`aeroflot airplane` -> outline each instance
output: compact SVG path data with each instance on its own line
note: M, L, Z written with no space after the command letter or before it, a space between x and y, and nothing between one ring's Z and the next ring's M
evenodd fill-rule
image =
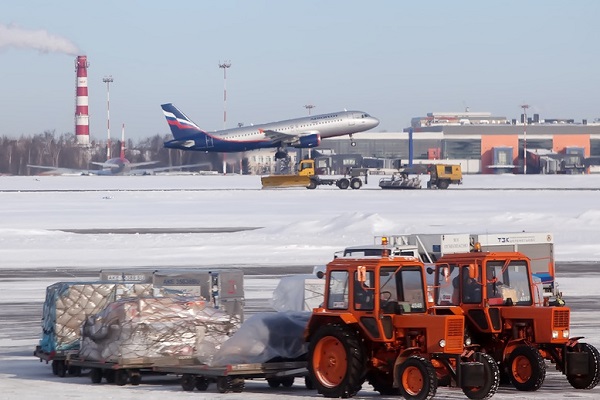
M209 133L201 129L173 104L169 103L161 105L174 139L163 143L166 148L212 152L241 152L265 148L278 148L275 158L286 158L286 146L297 148L310 148L318 146L323 138L348 135L352 141L352 134L372 129L379 124L379 120L362 111L343 111L280 121L217 131Z

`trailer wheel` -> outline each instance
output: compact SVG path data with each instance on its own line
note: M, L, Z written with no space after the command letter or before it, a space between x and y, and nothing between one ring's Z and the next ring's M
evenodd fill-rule
M311 377L318 391L326 397L343 398L352 397L359 391L364 380L365 372L365 355L359 339L356 333L348 327L335 324L322 325L310 341L308 369Z
M57 360L53 360L51 364L52 371L53 375L58 375L58 362Z
M367 377L367 381L373 386L374 390L378 392L382 395L394 396L398 396L400 393L399 389L393 387L393 377L388 373L378 371L374 371L369 373Z
M350 186L350 181L346 178L341 178L337 183L338 188L341 189L345 190L346 189Z
M81 367L75 366L71 366L69 367L68 368L68 374L71 376L73 376L80 377L82 372Z
M306 389L311 390L315 390L316 388L316 387L313 381L310 376L305 376L305 381L304 381Z
M588 362L589 374L585 375L567 375L567 379L571 386L577 389L592 389L597 386L600 380L600 353L595 347L587 343L578 343L576 351L588 353Z
M58 359L56 366L57 376L61 377L61 378L66 376L67 372L67 367L65 363L65 361L59 360Z
M350 185L351 188L357 190L361 188L363 183L362 184L362 180L358 178L352 178Z
M476 359L484 364L484 371L485 381L483 386L479 387L464 387L463 390L464 394L470 399L481 400L490 398L498 391L500 380L500 373L498 365L491 355L484 353L476 353Z
M539 389L544 381L546 373L546 365L538 350L532 346L528 345L522 345L515 348L510 354L508 362L508 371L512 384L517 390L526 391L535 391Z
M209 385L209 380L206 378L202 376L197 376L196 378L196 382L195 386L197 390L201 391L205 391L208 389Z
M142 377L140 371L138 370L130 370L129 373L129 380L130 384L134 386L138 386L141 382L142 381Z
M270 378L268 379L267 380L268 386L271 388L277 388L279 387L281 383L279 379L277 378Z
M281 385L284 387L289 388L293 386L295 379L293 376L291 377L287 377L281 378Z
M437 187L440 189L446 189L449 187L450 181L445 179L444 179L437 181Z
M90 371L90 377L91 381L93 384L97 384L101 383L103 375L102 370L103 369L97 368L92 368Z
M190 374L183 374L180 381L182 389L185 391L192 391L195 389L196 385L196 379L194 375Z
M111 384L115 383L116 375L116 371L111 369L108 369L103 372L103 375L107 383Z
M123 369L119 369L115 371L115 384L119 386L123 386L127 384L128 380L128 374L127 370Z
M435 370L431 362L420 356L411 356L398 366L395 373L399 384L399 388L401 396L408 399L421 400L431 399L435 396L437 389L437 378Z

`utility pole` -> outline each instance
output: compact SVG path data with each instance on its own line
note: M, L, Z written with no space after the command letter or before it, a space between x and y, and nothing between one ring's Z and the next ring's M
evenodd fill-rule
M231 62L229 61L222 62L224 63L219 62L219 68L222 68L224 73L224 110L223 129L226 129L226 99L227 101L226 92L226 73L227 69L231 67ZM226 174L226 153L224 153L223 156L223 173Z
M113 80L112 76L106 76L103 78L103 82L106 83L107 87L107 159L108 161L111 157L111 153L110 122L110 102L109 87Z
M526 133L528 120L527 117L527 110L530 106L527 104L523 104L520 106L523 110L523 131L524 135L523 136L524 140L523 145L523 174L526 175L527 173L527 148Z
M311 110L316 107L315 106L311 104L308 104L304 106L308 111L308 115L310 116L311 114Z

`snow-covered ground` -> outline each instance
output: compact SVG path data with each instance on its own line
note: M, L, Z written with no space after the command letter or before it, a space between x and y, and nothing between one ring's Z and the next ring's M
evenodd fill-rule
M0 177L0 269L5 272L0 280L0 307L27 310L30 303L42 304L46 287L62 273L67 281L72 271L97 271L103 268L227 266L278 267L280 274L286 274L286 268L327 264L334 252L347 246L374 242L372 236L391 233L514 232L550 232L554 234L556 259L560 262L600 263L600 175L574 176L465 176L463 185L444 190L382 191L377 185L378 177L370 176L368 185L357 191L333 188L260 190L260 177L248 176L190 176L97 177L77 176ZM59 379L50 374L48 366L41 364L31 355L39 330L39 319L22 324L0 319L0 332L14 333L0 338L0 398L26 400L52 395L59 398L164 399L238 398L315 397L315 393L303 390L300 383L290 389L271 390L262 382L250 382L244 394L219 395L213 388L205 393L186 393L177 385L144 384L138 387L91 386L87 377ZM585 392L572 390L559 375L536 393L523 393L504 387L494 398L600 398L600 388ZM582 276L573 273L560 282L563 293L577 297L597 297L600 274L590 273ZM597 310L573 311L573 333L586 336L593 345L600 346L600 337ZM73 229L113 229L118 228L155 229L159 234L73 233ZM250 297L269 298L275 282L266 278L265 282L249 281L253 288ZM464 398L462 392L439 389L439 398ZM182 231L206 228L204 233L167 233L168 228ZM360 397L379 397L374 393L362 391ZM237 228L257 228L231 232Z

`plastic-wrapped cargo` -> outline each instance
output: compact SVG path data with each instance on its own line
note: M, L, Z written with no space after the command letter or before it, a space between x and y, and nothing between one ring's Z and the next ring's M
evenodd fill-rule
M152 284L144 284L112 283L102 282L59 282L47 287L46 296L43 308L42 323L42 337L40 341L40 347L42 351L49 353L60 351L75 350L79 348L80 340L80 329L83 322L87 317L100 311L109 303L118 299L129 297L151 296L152 290Z
M275 289L271 301L271 306L278 311L309 311L320 306L323 302L325 289L324 285L325 281L316 277L314 274L301 274L297 275L291 275L282 277L278 285Z
M197 363L209 364L214 354L231 335L235 327L231 316L209 305L206 301L195 298L154 297L150 298L125 299L108 304L102 311L87 318L82 327L82 342L79 356L84 359L107 362L130 363L156 363L167 360L188 359L195 359Z
M308 344L304 338L304 333L312 312L277 312L273 313L261 313L252 315L229 340L224 343L213 357L211 366L222 366L231 364L262 363L271 361L298 360L306 356L308 349Z

